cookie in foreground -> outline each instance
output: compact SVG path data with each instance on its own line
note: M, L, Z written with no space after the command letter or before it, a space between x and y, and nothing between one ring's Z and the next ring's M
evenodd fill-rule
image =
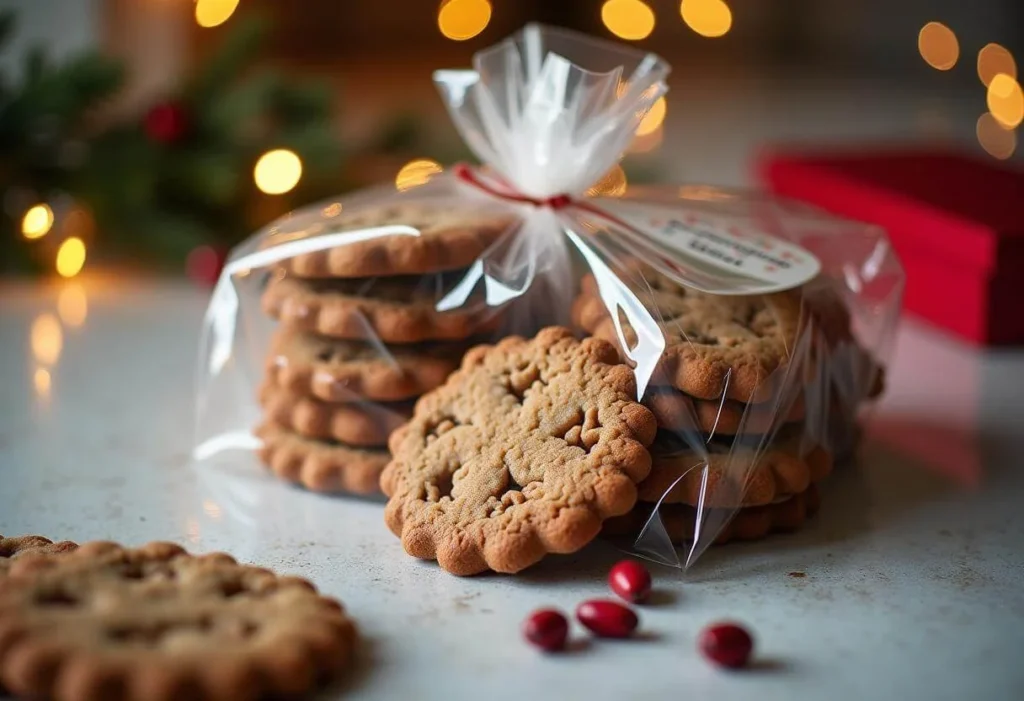
M445 385L418 400L412 421L394 432L389 443L393 458L381 476L381 488L389 498L384 519L411 556L435 560L450 573L468 575L490 570L513 574L535 563L549 553L577 552L599 533L603 520L630 512L637 500L637 485L651 470L650 446L657 428L653 413L636 401L637 390L632 370L619 362L614 346L597 338L577 340L569 330L552 326L531 339L510 336L494 346L480 346L468 352L460 368Z
M63 701L160 701L178 699L231 700L300 695L335 677L349 664L356 639L355 628L338 602L319 595L311 584L302 579L278 576L268 570L239 564L225 553L191 556L175 544L157 542L135 549L94 541L65 554L13 559L7 576L0 580L0 683L16 696Z

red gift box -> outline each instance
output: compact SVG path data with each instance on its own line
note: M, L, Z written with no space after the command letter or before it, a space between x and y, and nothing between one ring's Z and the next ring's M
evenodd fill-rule
M905 309L978 345L1024 344L1024 173L960 154L931 151L880 151L856 153L772 153L759 162L759 176L775 193L812 204L849 218L884 226L906 270Z

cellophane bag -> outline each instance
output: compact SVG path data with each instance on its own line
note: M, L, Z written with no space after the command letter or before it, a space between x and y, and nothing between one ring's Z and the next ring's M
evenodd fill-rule
M630 538L637 552L688 568L712 544L796 528L817 509L817 484L855 447L858 412L883 387L883 369L899 308L904 275L882 230L771 197L705 185L630 187L621 192L596 187L622 156L647 111L665 92L669 65L653 54L560 29L531 25L474 57L473 70L438 71L434 76L455 126L482 166L457 166L416 184L390 183L293 212L258 232L233 252L209 302L202 341L195 457L201 464L229 457L315 491L376 495L390 433L409 418L417 398L443 384L469 347L559 324L612 343L635 374L638 397L658 419L650 475L638 485L639 499L632 511L604 522L605 534Z

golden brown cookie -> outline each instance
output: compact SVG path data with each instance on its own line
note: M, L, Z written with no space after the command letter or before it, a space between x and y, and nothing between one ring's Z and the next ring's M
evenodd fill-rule
M665 495L664 503L698 505L703 488L706 506L727 508L766 505L790 495L802 492L828 475L832 468L832 455L822 447L803 445L799 435L778 438L758 452L757 446L735 446L714 442L707 445L707 457L685 446L669 451L656 444L652 450L653 462L650 474L639 486L639 500L656 502ZM707 469L706 486L703 486L705 465Z
M711 401L694 399L672 388L652 387L642 401L654 413L660 428L683 434L694 432L730 436L739 433L746 435L766 433L782 425L801 421L804 416L804 401L801 393L786 411L770 402L755 404L744 404L733 400Z
M555 327L542 330L534 339L507 338L495 346L480 346L466 354L462 366L442 387L418 400L412 421L392 434L390 445L394 458L381 477L381 487L389 498L384 521L412 556L436 560L447 571L464 576L485 571L518 572L548 554L575 552L595 537L605 519L628 512L636 501L636 485L650 470L649 446L657 429L651 412L635 401L636 387L631 369L619 363L614 347L598 339L576 340L569 330Z
M771 399L781 379L781 369L788 361L800 327L801 301L799 291L753 296L733 296L713 295L688 289L654 270L644 270L643 288L634 290L641 302L654 311L666 343L655 378L666 378L669 384L698 399L711 400L725 398L743 402L756 402ZM583 278L583 291L573 308L573 321L587 332L621 346L616 326L598 293L597 284L591 274ZM635 331L623 320L624 343L631 348L636 342Z
M715 538L714 544L719 545L734 541L747 541L759 539L777 532L793 532L799 530L807 520L817 513L820 503L819 495L816 487L812 485L804 492L793 495L777 503L739 509L728 523ZM666 504L661 507L659 515L666 532L673 543L681 545L692 539L697 516L696 510L690 506L678 504ZM605 523L602 533L609 537L637 536L650 518L653 504L640 502L634 510L627 515L610 520Z
M257 452L261 461L280 478L316 492L327 493L348 493L362 495L379 494L380 475L390 458L388 450L380 448L362 448L335 441L317 440L304 437L271 422L265 422L254 431L264 444Z
M450 311L438 311L436 307L448 283L440 286L435 275L424 278L372 278L345 280L339 279L311 280L288 276L275 276L268 284L262 298L262 306L265 313L291 328L335 338L393 343L413 343L430 340L464 340L474 335L493 331L501 324L501 312L476 301Z
M443 384L448 375L456 369L467 346L460 344L429 344L406 346L385 346L333 339L281 329L274 336L267 361L266 378L268 382L298 394L309 394L322 400L334 402L351 402L367 399L378 401L396 401L414 398Z
M297 276L311 278L348 278L432 273L468 267L503 235L516 229L518 218L499 208L467 208L465 204L405 202L380 206L356 208L350 213L342 208L337 216L329 218L312 233L321 235L396 225L411 227L417 231L357 238L329 249L300 254L282 263L285 268ZM271 236L269 242L272 246L279 239L295 240L295 234L286 232Z
M14 560L7 577L0 581L0 682L19 697L65 701L170 701L178 699L231 700L300 695L339 674L349 663L355 643L355 628L338 602L318 595L312 584L298 578L278 576L265 569L240 565L223 553L192 557L171 543L152 543L136 550L101 542L85 544L73 553Z
M385 447L391 432L412 417L412 401L388 403L361 402L349 403L327 402L305 395L293 393L271 384L265 384L260 390L260 400L268 420L301 436L321 440L333 440L357 447Z
M5 537L0 534L0 578L4 575L18 557L60 554L70 552L78 547L76 543L69 541L54 542L44 537L36 535L29 535L14 537Z

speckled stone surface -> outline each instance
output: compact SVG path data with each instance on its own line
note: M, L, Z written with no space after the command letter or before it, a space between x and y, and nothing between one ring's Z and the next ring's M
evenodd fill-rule
M582 598L607 594L603 575L622 553L602 542L572 557L550 558L521 576L456 579L432 564L409 559L384 527L379 503L316 496L278 483L250 460L195 471L189 462L195 343L207 293L185 283L87 280L73 291L37 285L0 284L0 534L34 533L78 540L108 538L136 545L155 538L173 540L197 551L225 549L243 560L308 577L349 606L366 639L357 675L323 698L384 699L569 699L684 698L726 700L1024 699L1024 516L1024 431L1024 353L978 354L916 325L904 326L889 377L890 391L872 418L857 465L840 469L823 485L823 513L801 534L713 550L687 574L655 565L658 604L642 608L640 640L591 644L559 657L545 657L521 641L518 626L531 609L552 604L571 610ZM694 651L700 627L722 617L745 621L757 636L759 662L752 670L728 674L709 667ZM44 328L53 320L62 328L58 358Z

